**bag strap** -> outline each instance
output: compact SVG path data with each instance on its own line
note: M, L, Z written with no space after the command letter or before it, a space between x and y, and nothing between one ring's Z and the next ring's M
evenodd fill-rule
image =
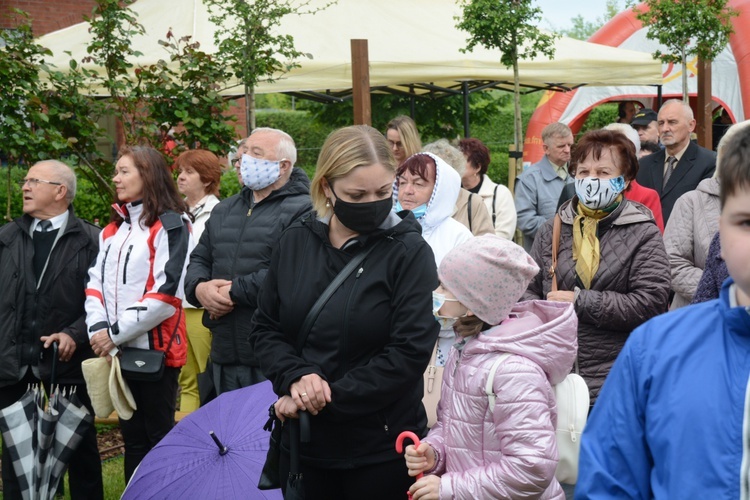
M164 352L165 357L166 356L170 349L173 341L176 335L180 322L180 317L182 313L182 305L181 303L179 307L177 321L175 322L175 326L172 333L170 340Z
M495 227L496 215L496 202L497 192L499 187L498 183L494 189L492 204L492 217L493 227Z
M316 320L324 306L333 294L349 276L366 258L380 242L378 241L368 249L361 252L353 257L346 266L342 269L316 301L308 313L300 329L296 345L296 351L298 355L301 354L313 324Z
M489 406L490 412L494 411L496 396L494 389L494 380L498 366L512 355L509 353L501 353L494 362L490 370L486 383L485 388L485 392L488 397L489 401Z
M473 233L472 224L472 204L473 198L472 200L473 193L469 193L468 208L468 218L469 228L472 233Z
M553 221L552 244L552 264L549 270L549 274L552 280L551 287L551 291L558 291L558 286L556 273L559 244L561 229L561 218L559 214L556 214Z

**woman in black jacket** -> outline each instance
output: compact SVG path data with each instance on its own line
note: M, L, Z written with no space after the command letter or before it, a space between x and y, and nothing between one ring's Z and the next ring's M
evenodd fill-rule
M299 410L311 413L311 442L301 445L301 466L307 498L402 498L413 480L409 478L402 458L394 451L395 438L406 429L423 436L427 420L421 401L423 390L422 376L439 332L431 311L431 293L438 284L432 251L422 238L419 225L410 212L392 213L392 193L396 164L383 136L370 126L352 126L330 134L321 151L311 189L314 212L291 226L282 236L272 260L259 300L250 339L263 371L281 397L275 405L278 418L297 418ZM349 276L326 303L298 355L296 348L298 332L313 304L354 255L375 247L356 272ZM289 436L285 426L282 441L282 478L287 477Z

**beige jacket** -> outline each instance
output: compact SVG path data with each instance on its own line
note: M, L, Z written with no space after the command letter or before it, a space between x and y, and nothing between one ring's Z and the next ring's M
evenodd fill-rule
M482 197L489 213L491 222L494 214L494 222L495 234L502 237L510 240L514 237L517 221L517 215L513 197L509 189L504 185L495 183L485 174L478 194Z
M459 193L452 218L459 222L468 228L474 236L479 236L485 234L493 234L494 230L490 216L486 207L482 199L479 195L474 195L468 191L462 188ZM469 220L469 204L471 200L471 223Z

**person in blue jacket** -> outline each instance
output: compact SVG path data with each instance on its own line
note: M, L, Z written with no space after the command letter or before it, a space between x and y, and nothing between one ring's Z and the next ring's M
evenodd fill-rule
M720 231L722 254L730 274L722 288L720 298L681 309L652 319L634 331L626 343L604 385L582 436L576 499L601 498L739 498L750 499L750 276L750 158L750 131L743 131L727 144L726 173L722 172Z

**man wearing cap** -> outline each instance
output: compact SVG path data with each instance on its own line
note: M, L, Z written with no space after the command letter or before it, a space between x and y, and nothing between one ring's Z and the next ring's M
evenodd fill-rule
M681 100L673 99L664 103L658 114L657 125L661 142L665 146L664 150L644 157L639 160L640 167L636 179L639 184L656 190L661 199L664 224L668 222L674 204L682 194L694 190L701 181L712 176L715 170L715 153L692 142L689 137L696 124L692 109Z
M657 144L659 144L659 134L657 124L657 113L653 110L649 108L644 108L637 112L630 123L631 125L638 133L641 145L642 145L646 142Z
M93 411L81 371L82 361L93 356L85 324L84 291L89 267L97 255L99 228L76 217L72 205L76 190L76 176L69 166L55 160L46 160L32 165L21 182L24 215L0 227L0 280L3 284L0 294L0 409L10 406L23 396L30 384L38 384L41 380L49 388L52 367L53 343L58 343L58 360L54 375L56 383L69 394L72 389L93 416ZM80 444L71 457L68 470L71 499L103 499L101 467L95 428L92 423L82 432ZM26 498L28 485L17 478L13 470L13 457L4 440L2 448L2 466L3 498L7 500Z

